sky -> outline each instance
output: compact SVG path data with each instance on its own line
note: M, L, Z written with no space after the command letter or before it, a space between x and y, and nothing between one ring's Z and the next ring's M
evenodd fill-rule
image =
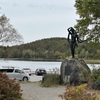
M74 6L75 2L75 0L0 0L0 7L1 7L0 11L0 15L1 15L5 14L10 20L10 22L19 33L23 36L24 42L25 43L27 43L42 39L47 38L59 37L63 37L67 38L68 32L67 33L67 28L72 27L76 24L76 19L78 18L76 14L76 10Z

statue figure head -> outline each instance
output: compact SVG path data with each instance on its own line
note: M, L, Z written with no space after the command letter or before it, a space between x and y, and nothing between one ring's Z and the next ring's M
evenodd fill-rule
M73 27L69 27L68 30L70 33L70 34L74 34L75 32L74 28Z

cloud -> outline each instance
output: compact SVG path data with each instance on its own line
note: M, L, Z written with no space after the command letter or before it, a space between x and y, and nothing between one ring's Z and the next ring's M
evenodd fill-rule
M15 7L20 7L20 5L16 3L13 3L12 6Z
M28 7L37 8L39 8L42 9L40 8L45 9L51 9L58 8L58 6L54 4L29 4Z
M70 0L69 2L65 0L62 1L62 0L57 1L59 0L35 0L37 1L33 0L24 0L26 1L20 0L15 1L17 0L12 0L10 1L0 1L1 5L5 6L6 7L10 6L11 7L18 7L22 8L22 7L26 8L27 7L34 8L38 9L36 8L41 9L52 9L50 10L55 9L63 9L61 10L65 9L69 9L72 10L72 7L69 6L73 6L72 2Z
M34 2L36 3L30 3L25 6L32 8L46 9L52 9L50 10L55 9L70 9L71 11L72 7L70 7L67 3L63 4L49 3L38 3Z

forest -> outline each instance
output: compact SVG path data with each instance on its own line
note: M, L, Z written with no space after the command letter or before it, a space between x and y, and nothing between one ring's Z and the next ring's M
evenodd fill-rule
M67 40L67 38L61 38L58 37L54 38L49 38L43 39L28 43L19 45L11 46L0 46L0 58L7 58L11 59L11 58L15 59L19 59L34 60L58 60L62 59L71 58L71 52L69 44ZM76 58L89 59L100 59L100 45L99 43L89 42L90 43L86 42L82 42L84 43L77 43L78 45L78 47L76 47L75 52L75 56Z

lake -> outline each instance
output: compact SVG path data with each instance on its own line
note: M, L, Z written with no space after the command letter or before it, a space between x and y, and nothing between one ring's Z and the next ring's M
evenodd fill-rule
M19 69L25 68L29 68L33 71L34 71L38 68L44 68L48 71L51 71L48 69L52 69L55 68L55 67L60 69L61 63L62 62L57 62L43 61L25 61L11 60L0 60L0 68L2 68L2 66L11 66L21 68ZM87 64L90 68L92 71L94 65L96 68L100 68L100 64Z
M11 60L0 60L0 68L2 68L2 66L11 66L21 68L19 69L26 68L31 68L32 71L34 71L38 68L45 68L47 70L55 68L55 67L60 68L61 62L56 62L42 61L25 61Z

